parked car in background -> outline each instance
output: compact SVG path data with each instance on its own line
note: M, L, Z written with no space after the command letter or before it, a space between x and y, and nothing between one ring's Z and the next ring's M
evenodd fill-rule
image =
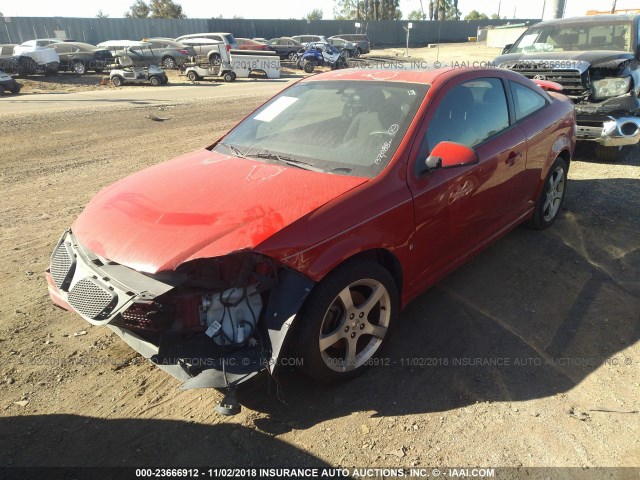
M527 29L513 45L506 45L502 55L493 60L498 66L516 71L530 78L543 78L563 85L565 94L574 101L577 115L577 140L596 143L596 156L605 161L616 161L623 146L637 145L640 141L640 15L594 15L590 16L558 19L539 23Z
M356 57L360 56L360 52L355 44L346 40L338 38L329 38L329 44L340 51L345 52L345 56L350 57Z
M220 51L220 47L221 45L228 55L231 49L227 49L227 45L219 41L208 38L201 38L195 37L193 38L189 38L182 40L182 43L192 49L195 53L196 61L206 61L213 65L220 65L223 60Z
M39 73L47 75L57 75L59 68L59 57L55 50L49 48L40 40L30 40L14 47L13 55L18 63L18 70L21 75L29 75ZM47 45L54 42L48 42Z
M13 94L19 94L22 85L19 83L12 77L5 72L0 69L0 96L5 92L9 92Z
M273 51L269 46L264 43L249 39L245 38L236 38L239 50L254 50L269 51Z
M205 38L219 42L224 43L228 51L232 49L237 49L238 45L232 33L218 32L213 33L208 33L190 34L181 36L175 39L174 41L181 42L186 39L199 38Z
M171 39L163 38L146 38L142 40L149 43L152 49L160 53L162 59L161 62L162 67L169 69L177 68L189 61L192 57L196 56L195 50L187 45L175 41Z
M369 38L366 34L342 34L338 35L335 35L329 38L339 38L356 44L359 54L366 54L370 53L371 45Z
M108 49L114 57L121 56L126 51L136 66L144 66L155 65L160 66L166 63L180 66L190 60L190 50L186 47L182 45L178 47L170 46L164 48L162 43L155 43L160 48L153 48L154 42L123 40L111 40L98 44L98 47Z
M303 49L304 45L290 37L281 37L272 39L266 44L273 49L278 55L281 59L285 59L294 60L299 50Z
M323 36L319 35L297 35L290 38L306 46L311 43L320 43L329 44L328 40Z
M16 73L18 70L19 64L17 59L13 55L13 51L16 44L0 44L0 70L10 73Z
M77 74L83 74L90 70L99 73L105 70L109 64L113 63L113 56L109 50L89 44L78 42L61 42L59 43L51 43L45 47L56 51L60 60L59 70L66 71L71 71Z
M536 230L550 227L560 215L575 138L573 102L558 93L548 94L532 81L507 69L448 69L432 70L345 70L307 77L268 100L213 145L141 171L99 191L54 247L46 277L52 301L96 326L107 326L143 356L183 382L183 388L232 388L264 369L275 369L285 341L300 368L318 381L331 382L353 378L375 363L403 307L429 287L525 221Z
M251 39L253 40L262 43L267 43L268 41L268 39L261 37L255 37Z

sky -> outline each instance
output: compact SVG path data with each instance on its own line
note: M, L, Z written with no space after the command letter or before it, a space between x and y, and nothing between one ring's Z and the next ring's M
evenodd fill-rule
M189 18L206 18L222 16L231 19L234 15L246 18L303 18L313 7L323 10L325 19L333 19L333 0L317 0L308 3L298 0L278 0L274 1L254 0L213 1L209 0L173 0L183 6L183 10ZM62 2L47 0L31 0L23 2L12 0L0 0L0 11L6 16L38 16L93 17L101 10L111 17L122 17L134 0L85 0L81 2ZM544 0L482 0L459 0L458 4L463 16L475 9L488 15L498 12L499 4L501 17L515 18L541 18ZM587 10L607 10L611 8L612 0L566 0L566 16L584 15ZM411 10L420 10L420 0L400 0L400 8L405 18ZM640 8L639 0L617 0L617 9ZM429 0L422 0L426 12Z

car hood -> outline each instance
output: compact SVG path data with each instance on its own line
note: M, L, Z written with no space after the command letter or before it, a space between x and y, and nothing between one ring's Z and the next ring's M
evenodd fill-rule
M293 167L264 163L204 150L189 154L139 172L121 180L99 192L89 203L72 227L78 242L100 256L143 272L153 273L174 269L180 264L193 259L221 256L234 251L253 248L282 229L338 196L367 181L363 178L319 173Z
M528 63L541 61L548 62L558 61L558 68L575 68L584 71L590 66L611 68L634 58L633 53L605 50L600 51L579 51L557 52L522 53L501 55L494 60L495 65L510 67L519 62ZM567 62L571 62L575 63L575 67L571 66L567 67Z

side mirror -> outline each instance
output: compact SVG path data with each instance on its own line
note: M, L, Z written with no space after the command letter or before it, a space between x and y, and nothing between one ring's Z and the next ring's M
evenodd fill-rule
M430 171L439 168L454 168L467 166L477 164L479 161L477 154L474 150L464 145L455 142L443 141L438 144L432 151L430 155L424 161L418 160L416 167L416 174L418 178L423 176Z
M510 50L513 45L514 44L509 44L505 45L502 51L502 54L506 54Z

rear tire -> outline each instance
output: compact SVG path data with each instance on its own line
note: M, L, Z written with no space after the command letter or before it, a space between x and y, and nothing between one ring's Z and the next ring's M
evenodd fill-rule
M597 159L608 162L615 162L619 160L621 151L622 151L622 147L608 147L598 144L596 146L596 155Z
M73 64L72 68L74 73L80 75L82 75L86 73L86 67L83 61L75 61Z
M567 181L568 168L564 158L558 157L553 163L545 180L544 185L535 206L534 212L532 216L527 222L528 226L535 229L542 230L551 226L555 221L560 211L565 196Z
M194 71L189 71L187 74L187 76L189 80L194 82L200 80L200 76Z
M116 87L119 87L123 85L124 81L124 80L122 77L118 76L114 76L111 80L112 84Z
M170 56L166 56L162 61L162 65L164 68L171 69L176 68L177 64L174 58Z
M305 373L317 380L328 383L348 380L361 374L380 351L388 337L389 328L398 316L399 298L397 287L390 273L378 263L364 260L353 260L338 267L315 286L296 318L294 339L299 357L302 361L301 368Z
M160 86L162 83L162 81L160 77L156 76L152 76L149 80L152 86Z

